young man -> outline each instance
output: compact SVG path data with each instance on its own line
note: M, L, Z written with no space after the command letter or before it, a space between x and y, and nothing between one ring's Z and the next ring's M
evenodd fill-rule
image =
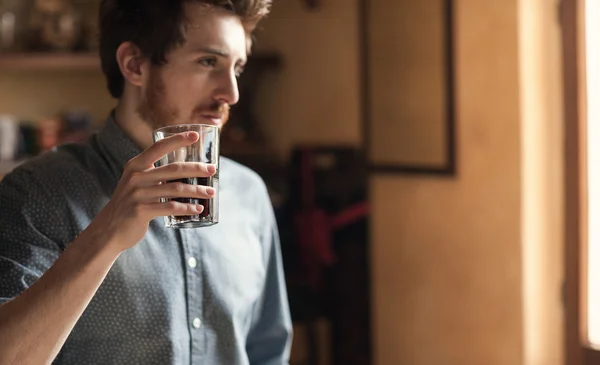
M159 182L194 176L205 177L215 173L214 167L193 162L154 168L153 163L167 153L198 140L197 133L181 134L152 144L152 130L165 125L196 123L222 125L229 106L239 101L236 79L246 62L251 33L260 19L269 12L270 0L103 0L101 6L100 55L109 90L119 101L102 130L83 144L63 146L31 161L4 178L0 186L0 304L0 364L187 364L288 364L291 327L276 224L264 182L252 171L223 157L220 163L220 223L211 227L182 230L165 228L162 216L197 214L202 207L180 203L160 203L160 197L187 197L210 198L214 193L210 188Z

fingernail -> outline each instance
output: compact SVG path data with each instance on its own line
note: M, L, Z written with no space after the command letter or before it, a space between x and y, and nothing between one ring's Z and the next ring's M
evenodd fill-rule
M214 196L216 191L215 189L211 187L207 187L206 189L206 193L211 196Z
M191 139L195 139L196 133L194 132L188 132L187 134L187 138Z
M195 206L197 212L200 213L204 210L204 206L199 204L197 204L196 207Z
M216 166L214 165L207 165L207 169L208 173L209 173L213 174L216 173Z

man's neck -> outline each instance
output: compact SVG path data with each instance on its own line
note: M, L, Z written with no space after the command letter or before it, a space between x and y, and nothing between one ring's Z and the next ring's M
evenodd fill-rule
M153 142L152 133L152 129L148 123L141 119L141 118L135 107L130 103L124 102L121 100L116 107L114 115L115 122L134 143L143 150L151 146Z

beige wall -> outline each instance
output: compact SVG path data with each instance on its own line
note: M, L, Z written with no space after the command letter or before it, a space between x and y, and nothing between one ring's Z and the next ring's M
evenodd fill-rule
M457 177L453 179L426 177L377 176L372 179L372 193L374 208L372 251L375 349L378 364L514 365L522 364L523 342L521 243L521 160L516 1L478 0L456 0L457 134L459 152Z
M110 98L105 85L104 79L100 71L40 71L28 72L9 69L0 69L0 113L9 113L26 120L34 120L54 115L59 111L72 108L80 108L91 113L96 120L103 120L114 104L114 100Z
M302 143L328 143L357 144L361 142L359 83L360 78L358 40L358 0L324 0L319 10L314 12L307 11L301 0L274 1L273 14L263 23L262 30L258 35L257 50L276 50L284 56L285 68L275 77L266 80L261 91L262 101L257 108L276 149L285 154L289 147Z
M560 78L558 39L555 8L542 1L460 0L456 4L459 177L450 180L422 177L374 177L372 187L374 206L372 259L374 282L374 341L377 364L515 364L562 364L560 288L562 275L561 164L562 160Z

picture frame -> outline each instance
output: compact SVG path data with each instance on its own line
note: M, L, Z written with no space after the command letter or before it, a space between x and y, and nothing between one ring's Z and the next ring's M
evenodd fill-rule
M454 176L456 172L456 154L454 42L453 0L396 0L392 2L381 0L360 0L362 73L364 143L369 166L372 171L388 173L427 174Z

